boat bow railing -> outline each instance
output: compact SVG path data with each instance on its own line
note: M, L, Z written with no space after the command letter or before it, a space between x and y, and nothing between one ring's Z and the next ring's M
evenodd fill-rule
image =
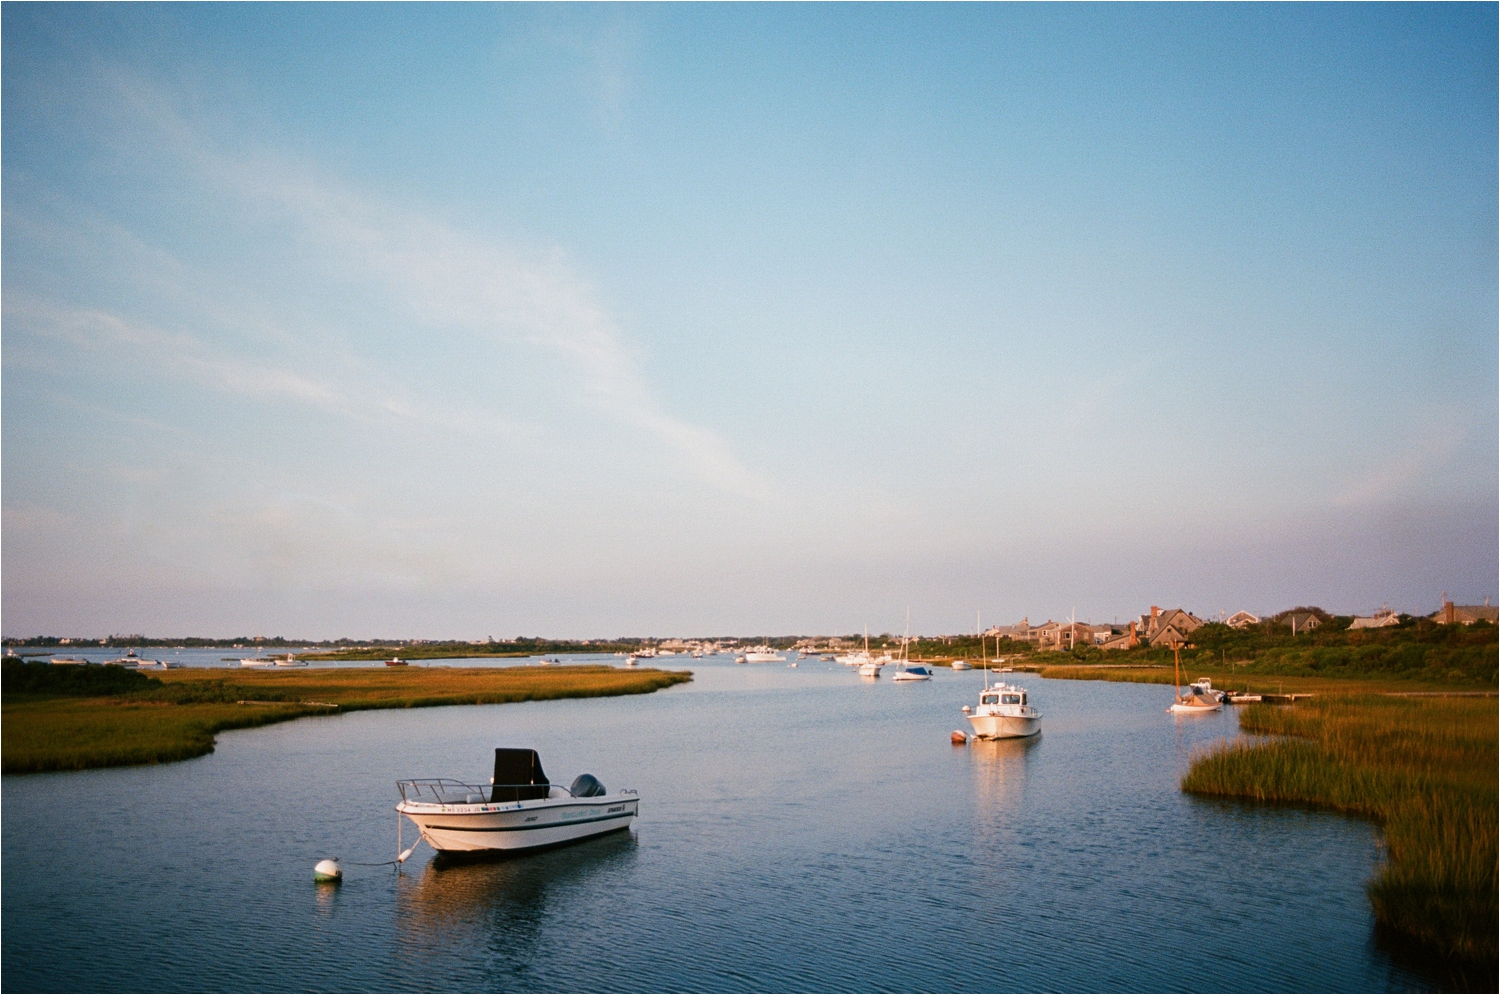
M478 784L443 778L426 778L396 781L403 802L448 805L489 803L495 788L536 788L533 784L515 785ZM550 784L548 789L558 789L569 797L576 797L568 787L558 784ZM632 788L617 792L621 794L637 794Z

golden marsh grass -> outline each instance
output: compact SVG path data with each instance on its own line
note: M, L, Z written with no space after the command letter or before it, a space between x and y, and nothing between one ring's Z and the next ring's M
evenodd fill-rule
M167 671L157 675L162 685L133 695L104 698L34 698L6 695L0 732L0 765L7 774L168 762L211 753L218 731L257 726L335 710L313 702L334 704L341 710L426 707L649 693L691 679L691 673L647 669L618 670L607 666L561 666L557 667L471 668L423 667L389 668L313 668L276 671L197 669Z

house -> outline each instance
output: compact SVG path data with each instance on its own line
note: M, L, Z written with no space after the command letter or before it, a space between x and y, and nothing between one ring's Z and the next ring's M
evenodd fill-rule
M1349 627L1351 630L1358 629L1377 628L1398 625L1400 621L1399 616L1394 611L1384 610L1373 613L1371 617L1354 616Z
M1136 622L1132 621L1127 624L1126 631L1118 634L1110 633L1104 637L1098 644L1102 650L1120 650L1133 648L1140 644L1136 632Z
M999 639L1005 638L1018 642L1036 641L1039 637L1039 629L1031 626L1028 618L1023 618L1018 624L1011 626L993 626L984 633L985 637Z
M1290 625L1294 634L1312 630L1317 628L1323 623L1315 613L1292 611L1278 617L1278 621L1284 624Z
M1152 606L1149 614L1141 617L1141 632L1148 645L1154 647L1186 642L1188 634L1205 624L1202 620L1180 608L1164 611L1156 606Z
M1493 625L1497 623L1497 607L1490 604L1487 597L1484 605L1474 606L1459 606L1450 601L1445 601L1442 609L1429 617L1441 624L1461 624L1470 625L1483 620Z
M1238 612L1226 619L1225 624L1233 628L1243 628L1248 626L1257 624L1261 621L1259 617L1248 611L1243 610Z

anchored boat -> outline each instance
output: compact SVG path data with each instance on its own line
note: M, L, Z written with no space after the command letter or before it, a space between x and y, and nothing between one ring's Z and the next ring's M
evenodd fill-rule
M396 782L402 798L395 810L418 826L423 839L441 852L493 851L516 854L546 849L625 829L638 813L639 796L632 789L609 793L593 775L583 773L568 787L549 783L535 750L499 748L495 752L495 774L488 786L447 779L415 779Z
M963 706L962 710L973 728L976 738L992 739L1028 737L1040 733L1041 713L1029 704L1027 691L1023 688L1003 683L995 686L988 685L988 675L986 670L986 682L977 707Z
M1185 692L1180 690L1180 643L1174 641L1174 701L1167 711L1176 714L1203 714L1223 710L1223 693L1212 690L1210 679L1203 678L1187 687Z

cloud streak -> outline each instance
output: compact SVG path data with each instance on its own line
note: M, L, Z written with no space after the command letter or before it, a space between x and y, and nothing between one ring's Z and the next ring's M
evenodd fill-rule
M201 185L278 213L316 250L317 257L346 279L374 287L421 322L450 334L469 334L503 347L536 346L566 359L575 371L583 398L598 411L655 439L703 481L722 491L762 504L782 502L781 488L744 464L719 433L669 414L650 387L618 326L588 285L571 271L558 251L545 258L460 229L415 209L387 203L322 176L273 152L234 154L219 150L208 135L178 111L173 97L134 78L115 78L131 117L156 130L161 143ZM346 400L323 384L299 376L266 369L280 391L332 409L346 407ZM213 374L213 365L203 361L204 374Z

